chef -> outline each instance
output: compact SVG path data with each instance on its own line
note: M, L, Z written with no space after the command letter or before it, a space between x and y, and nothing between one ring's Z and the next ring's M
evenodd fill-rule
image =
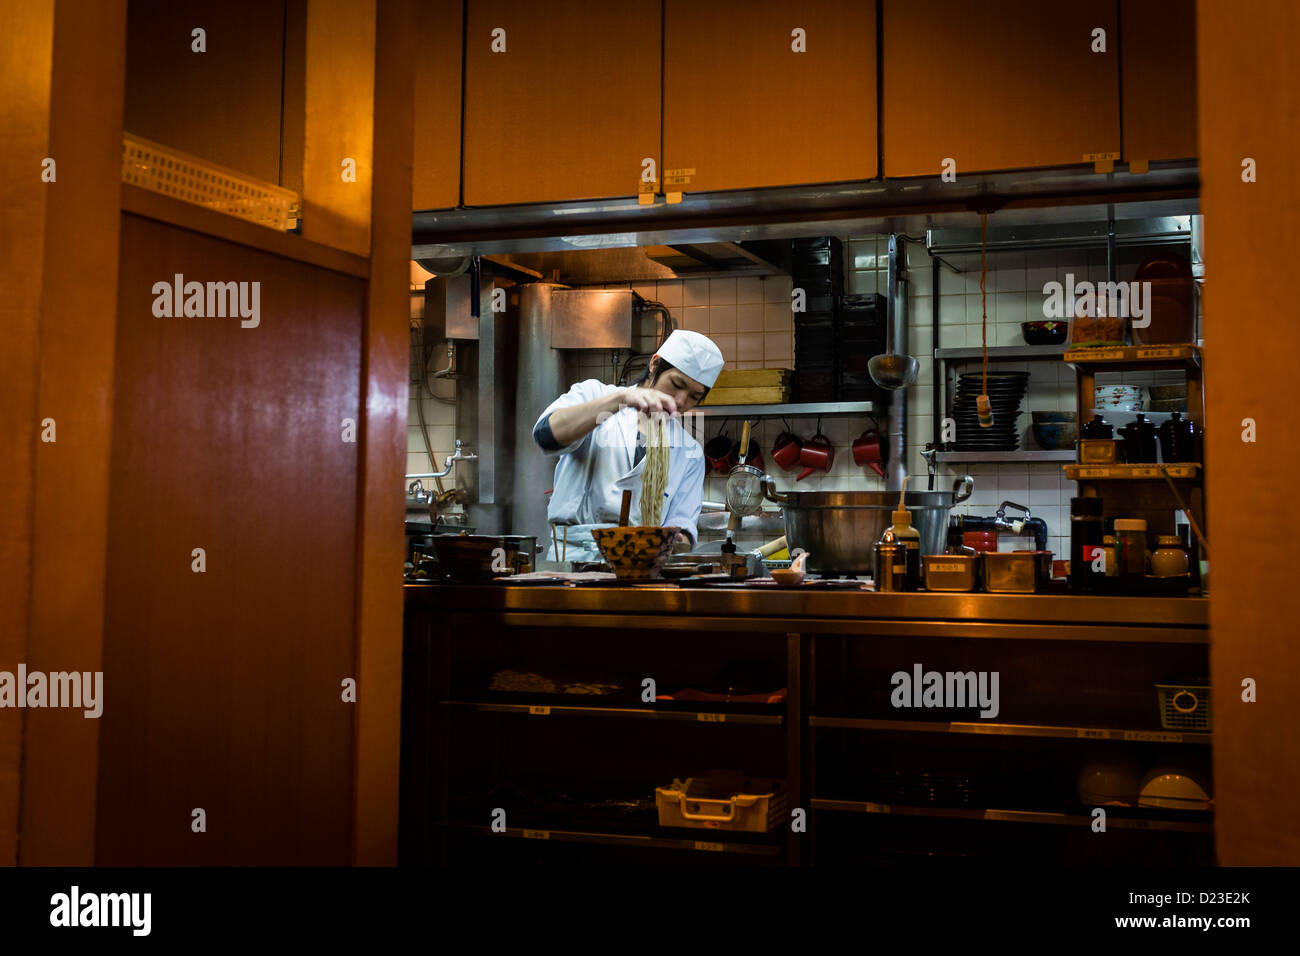
M705 462L699 442L684 429L680 416L702 402L723 368L724 360L719 348L703 334L681 329L673 331L650 360L644 376L632 387L621 387L590 379L575 384L546 408L535 424L532 437L545 454L559 456L547 518L557 532L547 559L572 562L601 561L601 556L590 532L593 527L617 526L623 490L633 490L630 524L640 525L640 489L645 460L647 415L666 415L669 468L661 512L662 526L676 526L692 547L698 539L697 525L702 503Z

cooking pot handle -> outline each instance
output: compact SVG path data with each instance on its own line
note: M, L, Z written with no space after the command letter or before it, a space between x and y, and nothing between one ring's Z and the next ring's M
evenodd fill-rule
M970 475L966 475L954 482L953 490L954 498L953 503L954 505L963 501L970 497L973 491L973 479Z
M775 487L774 479L769 475L764 475L761 480L761 485L767 499L780 504L788 504L792 499L788 493L778 492Z

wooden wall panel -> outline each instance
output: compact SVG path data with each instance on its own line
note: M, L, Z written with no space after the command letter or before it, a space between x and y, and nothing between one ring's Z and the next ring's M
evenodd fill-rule
M461 0L436 0L420 5L415 24L417 43L415 54L414 192L412 205L415 210L451 208L460 204L463 13Z
M25 661L30 671L99 671L101 665L109 461L114 363L113 313L116 291L126 9L121 1L87 5L55 4L49 103L49 154L57 163L57 181L46 184L39 364L36 416L55 420L57 442L35 444L29 626ZM101 724L79 710L63 708L24 712L20 863L35 865L88 865L94 860L96 764Z
M41 302L46 200L51 187L40 178L41 161L50 154L50 81L53 57L54 12L52 4L27 4L7 10L6 28L0 32L0 127L8 131L8 143L0 153L0 200L6 213L0 216L0 262L4 262L4 277L0 285L0 327L5 330L5 347L0 350L0 407L6 420L0 431L0 464L6 479L0 482L0 512L7 516L0 538L0 669L13 673L27 650L34 517L35 463L40 417L38 413ZM0 708L0 867L17 863L23 711Z
M130 0L128 19L125 130L274 183L279 182L285 0ZM192 31L197 27L206 30L206 52L192 52Z
M472 206L636 195L644 157L660 159L661 12L659 5L618 5L599 0L576 0L560 5L537 4L528 0L476 0L468 6L466 38L466 99L464 130L464 202ZM491 52L492 30L505 29L506 53Z
M1125 161L1187 159L1197 156L1196 0L1120 0L1124 155Z
M107 691L101 740L97 860L101 864L345 864L350 860L355 705L341 701L341 681L356 676L355 641L358 443L343 441L342 419L360 420L360 349L365 293L363 281L125 214L122 227L104 666ZM180 273L194 281L260 281L260 325L242 329L239 318L155 318L153 285ZM192 808L207 812L207 833L191 833ZM206 548L206 573L191 571L193 548Z
M1300 696L1300 644L1295 640L1300 601L1294 573L1296 506L1284 488L1300 464L1300 435L1294 414L1295 356L1300 350L1300 331L1291 310L1295 282L1289 265L1300 253L1300 183L1293 172L1300 139L1300 6L1287 2L1252 0L1233 4L1197 3L1200 165L1205 236L1204 338L1207 350L1206 463L1210 479L1207 522L1211 556L1210 588L1216 838L1221 865L1300 865L1300 738L1295 733L1294 701ZM1257 703L1241 702L1243 679L1258 681ZM1256 161L1256 183L1242 182L1245 158ZM1243 442L1243 420L1255 421L1257 441Z
M957 174L1013 168L1080 164L1086 154L1120 151L1117 25L1115 0L1072 0L1068 3L1043 3L1039 0L991 0L977 4L962 0L883 0L883 152L886 177L939 175L944 158L955 158ZM1091 30L1105 28L1108 41L1106 54L1090 52Z
M867 179L877 176L876 3L862 0L733 0L703 4L687 0L666 0L664 18L664 169L694 169L690 182L677 187L685 191L747 188ZM792 31L797 27L806 31L807 53L792 52Z

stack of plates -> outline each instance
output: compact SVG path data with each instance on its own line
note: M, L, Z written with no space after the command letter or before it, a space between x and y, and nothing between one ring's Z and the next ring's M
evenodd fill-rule
M978 373L963 374L959 376L957 393L953 405L953 416L956 422L956 441L950 446L954 451L983 451L1016 450L1019 445L1018 415L1029 377L1029 372L990 372L987 378L987 386L995 422L991 428L980 428L978 421L977 398L982 388L982 376Z

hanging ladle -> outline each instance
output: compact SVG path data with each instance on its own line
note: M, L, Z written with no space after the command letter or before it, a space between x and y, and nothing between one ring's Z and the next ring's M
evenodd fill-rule
M889 297L887 305L887 331L886 352L868 359L868 371L873 381L879 386L888 390L900 390L914 383L919 373L919 361L911 356L895 352L894 322L896 309L897 285L896 275L898 254L895 249L895 238L891 236Z

